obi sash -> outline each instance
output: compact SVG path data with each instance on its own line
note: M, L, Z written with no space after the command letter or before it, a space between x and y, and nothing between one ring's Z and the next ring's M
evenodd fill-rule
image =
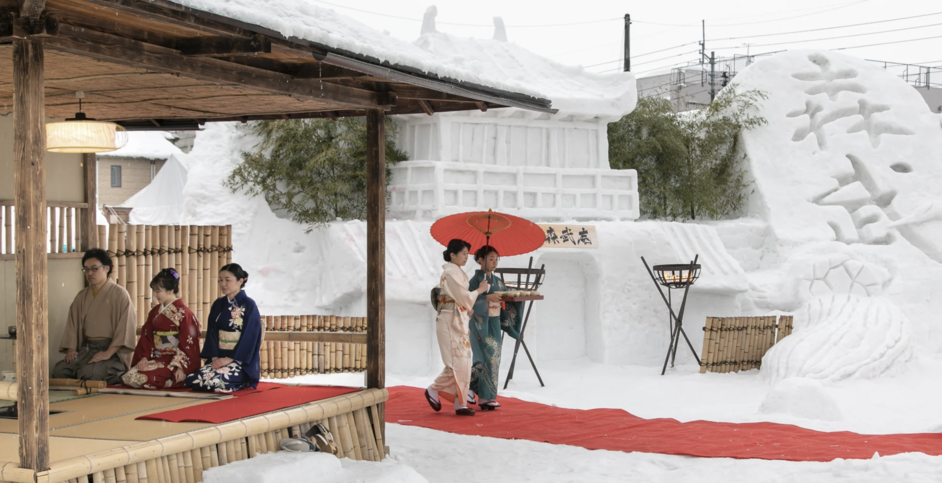
M239 331L230 331L218 330L219 342L219 350L234 350L239 342L242 333Z

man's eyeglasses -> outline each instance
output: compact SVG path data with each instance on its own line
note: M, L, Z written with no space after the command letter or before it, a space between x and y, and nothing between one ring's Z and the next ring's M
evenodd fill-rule
M97 271L103 267L103 265L98 265L100 266L90 267L84 267L81 269L83 273L92 273Z

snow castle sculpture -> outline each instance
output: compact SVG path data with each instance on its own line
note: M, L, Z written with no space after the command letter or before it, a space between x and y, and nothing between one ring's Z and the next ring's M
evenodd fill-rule
M502 19L496 17L494 40L460 38L435 31L435 16L437 11L434 6L427 9L421 35L415 44L439 58L466 65L476 70L493 70L527 85L549 97L558 112L554 116L511 108L401 116L399 146L407 151L410 160L392 168L390 213L400 218L432 219L459 212L491 208L534 219L584 219L633 220L639 217L636 173L631 170L611 170L608 159L607 125L632 111L637 97L634 77L631 73L599 74L587 72L580 67L564 66L508 42Z

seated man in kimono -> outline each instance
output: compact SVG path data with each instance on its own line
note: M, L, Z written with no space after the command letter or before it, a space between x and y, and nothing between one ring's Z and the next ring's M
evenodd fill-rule
M113 269L113 261L103 249L93 249L86 252L82 260L83 270L88 286L79 292L71 305L67 323L60 346L60 352L65 353L64 360L56 364L51 377L87 380L105 381L109 384L120 384L122 375L129 369L135 345L136 312L128 292L108 277Z

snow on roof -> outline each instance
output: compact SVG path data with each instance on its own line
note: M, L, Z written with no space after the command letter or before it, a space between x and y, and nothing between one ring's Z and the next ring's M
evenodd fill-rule
M171 0L176 4L230 18L276 31L288 38L295 37L336 49L375 58L393 65L412 68L429 74L521 94L550 99L556 109L558 100L565 105L570 94L566 90L566 85L579 85L571 81L550 79L546 82L534 82L538 75L524 75L515 69L540 66L546 59L539 63L531 61L515 65L504 58L519 54L523 49L511 47L502 55L499 50L488 49L488 54L480 54L466 49L476 45L472 42L453 52L444 44L433 50L427 50L373 29L355 20L304 0ZM602 98L607 85L619 83L629 84L634 88L633 78L624 74L600 77L589 90ZM539 68L539 72L555 74L551 77L583 75L590 79L595 75L582 72L581 68L566 69L561 66L544 66Z
M173 138L173 135L167 132L157 131L136 131L128 133L128 144L124 147L118 150L110 152L97 154L100 157L120 157L154 159L168 159L174 155L183 155L182 151L169 140Z
M421 35L415 44L438 59L453 65L464 65L471 69L519 86L527 86L540 92L542 96L551 99L553 108L558 109L560 115L571 114L618 118L629 113L634 109L637 99L637 88L634 75L628 72L621 72L604 74L589 72L580 66L567 66L536 54L522 47L505 41L486 39L462 38L439 32L432 32Z

